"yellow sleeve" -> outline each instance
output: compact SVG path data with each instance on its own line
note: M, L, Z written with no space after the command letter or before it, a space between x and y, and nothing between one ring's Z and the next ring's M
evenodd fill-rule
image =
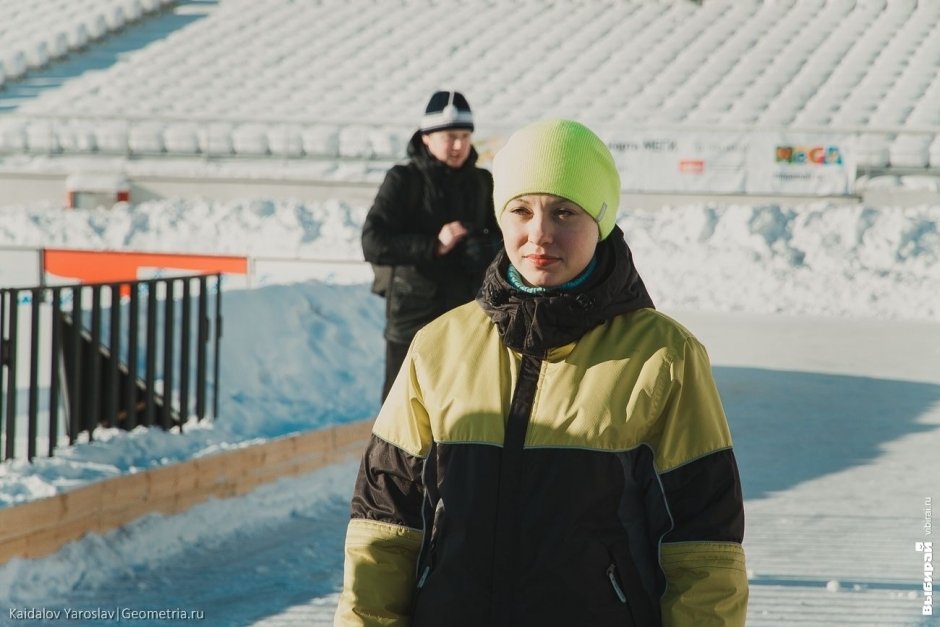
M743 548L735 543L688 542L677 544L663 544L662 549L662 566L667 579L667 589L661 603L664 627L744 627L749 593Z
M416 562L421 543L421 533L415 530L366 519L352 519L348 527L346 541L343 590L338 604L334 626L396 626L407 627L410 622L410 608L415 582Z

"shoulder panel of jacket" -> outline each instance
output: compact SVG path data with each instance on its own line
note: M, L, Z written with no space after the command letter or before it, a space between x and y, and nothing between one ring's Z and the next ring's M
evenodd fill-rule
M377 417L373 430L375 435L414 455L426 456L433 442L469 442L501 445L504 433L503 421L519 365L518 357L501 345L496 329L476 303L471 302L457 308L438 318L419 331L409 349L403 367Z
M662 473L720 449L731 448L731 437L704 348L686 329L663 314L646 308L618 316L584 335L576 344L551 353L544 363L525 447L585 448L595 450L627 450L646 443L654 450L657 470ZM478 306L472 302L437 319L418 334L406 359L408 376L400 376L377 420L375 434L413 454L424 455L433 441L502 444L504 422L521 357L502 345L494 325ZM413 425L426 424L423 430Z

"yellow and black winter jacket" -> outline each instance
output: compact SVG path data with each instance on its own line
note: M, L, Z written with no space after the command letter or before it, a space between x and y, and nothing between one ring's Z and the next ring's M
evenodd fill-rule
M504 254L492 265L478 300L440 317L418 333L389 396L377 418L356 485L347 535L344 586L336 616L336 625L487 626L743 626L748 593L742 547L744 524L741 490L729 431L704 348L685 328L654 310L618 229L597 248L600 263L588 288L577 294L523 295L506 284Z

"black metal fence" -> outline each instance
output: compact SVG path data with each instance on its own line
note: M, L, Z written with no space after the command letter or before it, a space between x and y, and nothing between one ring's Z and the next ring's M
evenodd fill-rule
M141 425L181 429L189 419L201 420L209 414L218 416L219 366L221 331L221 273L108 283L0 289L0 459L35 458L40 441L45 440L49 457L58 446L74 444L83 435L91 440L98 425L129 430Z

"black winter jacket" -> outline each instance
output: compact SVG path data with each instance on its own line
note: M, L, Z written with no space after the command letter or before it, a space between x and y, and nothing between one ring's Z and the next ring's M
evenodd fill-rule
M493 210L492 177L489 171L476 167L477 154L474 148L462 168L451 168L431 155L416 132L409 143L407 164L394 166L388 172L365 221L362 233L362 246L365 259L373 264L391 267L391 277L385 290L387 316L385 338L390 341L407 344L421 327L446 311L473 300L482 282L485 269L499 248L499 230ZM469 236L447 255L438 258L434 253L440 228L457 219L471 232Z

